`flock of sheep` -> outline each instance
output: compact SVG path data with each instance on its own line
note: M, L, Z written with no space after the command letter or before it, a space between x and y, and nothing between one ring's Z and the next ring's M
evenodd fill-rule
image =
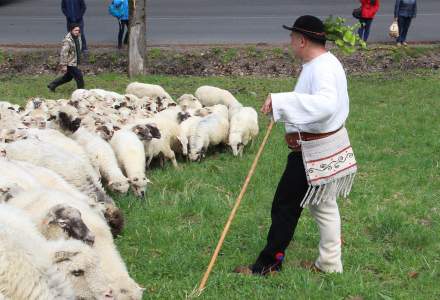
M185 94L175 102L163 88L157 85L133 82L128 85L124 95L99 89L73 91L70 99L51 100L31 99L23 109L8 102L0 102L0 298L13 299L142 299L143 290L131 277L113 241L120 233L124 222L122 214L102 185L115 192L126 193L130 187L136 196L143 197L149 181L145 173L153 158L158 157L162 163L167 159L178 169L176 153L193 161L202 161L208 148L221 144L229 145L234 155L242 155L244 146L258 135L258 117L254 108L242 106L229 91L210 86L202 86L193 94Z

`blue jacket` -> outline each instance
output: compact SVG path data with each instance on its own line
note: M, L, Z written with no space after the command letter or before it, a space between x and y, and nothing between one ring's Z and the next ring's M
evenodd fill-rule
M121 7L122 9L122 16L119 18L117 19L124 20L129 20L129 7L128 0L113 0L112 3L112 5L119 11Z
M416 0L396 0L394 12L394 17L397 18L400 16L403 17L409 17L413 18L416 17L417 11L417 4Z
M86 9L86 5L84 1L85 0L62 0L61 6L63 14L65 15L68 22L73 23L80 22L82 19L85 13Z

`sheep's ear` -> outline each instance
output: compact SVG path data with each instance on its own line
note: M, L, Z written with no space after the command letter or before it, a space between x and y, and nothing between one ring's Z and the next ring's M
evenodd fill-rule
M54 262L55 264L71 260L71 258L79 254L79 252L77 251L57 251L56 253L55 251L53 258L54 258Z
M52 209L50 209L46 216L45 220L44 221L45 224L53 224L56 220L56 215L54 210Z
M159 129L158 129L156 124L154 123L150 123L146 125L148 128L153 138L159 139L161 138L161 134Z

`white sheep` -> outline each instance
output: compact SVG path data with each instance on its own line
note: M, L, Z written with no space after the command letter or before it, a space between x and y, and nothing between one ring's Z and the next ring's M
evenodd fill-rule
M111 146L97 134L88 130L87 128L80 127L71 137L80 145L84 148L89 158L93 163L99 167L99 171L101 175L107 182L109 188L120 193L126 193L129 187L128 180L123 174L120 168L119 168L115 154Z
M57 270L50 260L49 253L49 248L47 243L24 213L18 209L4 204L0 204L0 292L8 299L26 300L49 299L74 299L74 293L71 285L63 274Z
M73 240L59 240L57 241L49 241L49 256L58 271L66 275L68 280L72 286L77 299L87 299L108 300L115 299L113 290L109 281L101 265L99 257L96 251L92 248L79 241Z
M197 126L198 124L202 119L202 117L198 116L191 116L185 120L180 123L179 128L179 133L177 137L177 138L181 144L182 148L182 154L185 156L189 155L188 154L189 144L189 140L191 136L191 134Z
M202 104L201 103L194 95L190 94L183 94L182 96L177 99L178 105L184 109L191 109L196 110L202 108Z
M20 113L20 106L16 104L13 104L9 102L5 101L0 101L0 110L7 109L12 110L18 113L19 111Z
M134 131L127 129L122 129L115 132L110 140L110 144L114 151L119 164L125 173L134 192L137 196L142 197L144 196L147 185L150 182L145 175L145 152L143 144Z
M10 200L12 205L25 209L31 214L42 214L49 209L57 205L63 205L67 204L77 209L81 212L81 216L84 222L94 235L95 237L93 248L100 258L100 264L109 281L112 288L115 294L115 299L141 299L143 290L138 285L128 274L126 267L115 246L113 240L112 235L108 227L102 219L94 213L86 206L75 203L68 194L53 190L38 190L20 195Z
M205 106L212 106L217 104L221 104L225 105L229 108L235 106L241 106L240 102L228 91L217 87L211 86L202 86L197 89L195 93L195 97Z
M179 125L178 116L181 111L181 109L177 107L173 107L158 113L153 117L148 119L139 120L137 124L142 124L147 126L151 125L156 126L160 134L158 138L156 137L153 139L143 141L145 148L145 154L148 159L146 163L148 169L153 158L161 154L165 158L170 160L176 169L178 166L174 150L180 149L177 136L179 135Z
M72 93L70 99L73 102L80 102L84 100L85 100L91 96L91 92L89 90L83 89L77 89L73 92Z
M95 180L99 180L99 163L95 160L90 159L89 155L83 147L77 141L73 140L62 133L56 130L52 129L39 129L33 128L28 130L28 136L35 137L39 140L56 146L62 149L67 153L72 153L70 154L76 155L82 158L84 164L90 163L93 170L98 173L94 174Z
M5 108L0 108L0 130L9 129L26 128L26 127L22 122L19 114L13 110L12 110Z
M193 161L200 160L204 157L209 146L214 146L222 143L226 144L228 140L229 127L228 116L228 111L227 107L221 104L218 104L211 107L212 113L200 120L191 133L190 140L189 158Z
M257 136L259 131L258 120L258 115L254 108L250 107L241 107L234 113L230 121L229 135L229 139L228 143L232 150L234 156L242 155L244 147L252 140Z
M101 268L99 259L95 251L81 242L72 240L46 241L36 229L24 212L9 205L0 205L0 258L0 277L4 274L8 277L0 279L0 289L3 294L13 299L113 299L112 292L109 282ZM11 259L3 259L12 255Z
M0 188L3 190L4 194L9 187L10 190L15 188L17 191L26 190L37 189L42 187L36 178L31 174L26 171L26 170L7 159L2 157L0 160L0 170L5 170L2 172L0 172ZM13 193L9 194L13 196Z
M121 212L115 205L113 199L106 194L100 182L96 179L94 170L78 156L66 152L58 147L35 139L29 138L29 139L17 141L3 146L6 151L6 155L10 159L25 161L43 167L47 168L61 175L66 181L74 186L81 192L85 194L91 199L95 201L98 206L102 211L114 233L116 236L122 230L123 220Z
M29 162L33 164L47 168L59 174L69 183L76 187L82 192L95 199L96 202L104 202L114 204L113 200L105 193L99 181L96 180L96 175L87 162L80 157L71 153L66 153L66 151L54 145L36 139L29 138L4 145L8 158L16 160L20 160Z
M21 167L27 174L32 176L36 182L42 186L40 187L59 190L67 193L84 203L88 205L93 208L96 204L96 202L88 197L84 194L80 192L77 188L70 184L66 181L57 173L47 168L35 165L26 161L10 160L8 166L8 170L15 170L16 166ZM23 187L24 190L28 190L38 188L34 185L27 188ZM6 165L0 160L0 168ZM100 213L97 207L95 212ZM22 174L19 178L23 178Z
M140 98L145 97L149 97L153 99L155 99L158 97L162 98L163 97L167 99L172 101L172 97L160 86L158 85L135 82L131 82L127 87L126 90L126 94L132 94Z

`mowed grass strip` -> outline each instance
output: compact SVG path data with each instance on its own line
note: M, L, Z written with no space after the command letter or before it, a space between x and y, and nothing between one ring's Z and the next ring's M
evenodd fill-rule
M289 152L283 141L283 128L279 124L274 130L222 249L202 299L440 299L440 259L440 124L440 72L418 74L371 75L350 78L349 87L351 112L347 125L359 166L359 172L349 199L339 201L342 218L344 274L340 275L330 274L314 274L299 268L300 261L316 259L319 236L317 227L306 209L299 223L295 239L288 249L283 271L279 276L267 278L241 276L231 273L234 266L252 263L263 246L270 223L270 210L272 198ZM144 299L162 299L185 298L197 287L264 134L268 122L267 118L260 116L261 133L253 145L246 149L243 158L234 158L228 149L210 154L202 163L180 162L181 170L175 171L168 162L164 170L154 169L147 173L153 184L149 186L146 202L131 196L113 195L124 211L127 223L123 234L116 242L132 276L147 289ZM174 97L187 93L193 93L198 86L208 84L228 89L244 104L258 108L269 92L287 91L293 89L296 80L242 77L237 78L215 77L206 78L145 76L136 80L160 84ZM47 91L46 84L53 78L46 76L17 76L0 79L0 98L22 104L31 96L40 96L52 99L67 98L73 90L73 84L64 85L54 95ZM121 75L107 74L94 77L86 76L87 88L102 88L122 93L129 80Z

